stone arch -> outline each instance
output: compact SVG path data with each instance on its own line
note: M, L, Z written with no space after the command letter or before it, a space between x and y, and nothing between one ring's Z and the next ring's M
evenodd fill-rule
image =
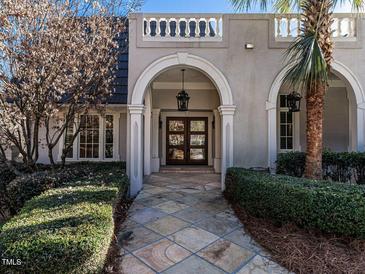
M276 114L277 110L277 102L280 89L282 85L282 81L288 69L284 67L279 73L276 77L272 84L266 105L266 109L268 112L268 163L269 167L275 167L275 164L277 156L277 118ZM331 68L334 72L339 74L347 80L351 87L354 93L356 101L357 109L357 147L356 145L358 151L364 151L365 140L364 136L365 134L364 130L365 114L365 94L363 89L359 81L353 72L345 65L338 61L334 61Z
M146 68L137 80L132 93L131 96L130 104L134 105L138 105L143 104L143 100L145 95L146 89L153 79L160 73L167 70L172 67L180 65L183 65L194 68L200 71L205 74L209 77L216 87L220 97L221 105L233 105L233 98L231 90L228 82L222 72L211 63L204 58L186 53L177 53L175 54L163 57L155 61Z
M233 98L231 89L227 80L221 71L210 62L201 57L187 53L177 53L157 59L145 69L136 82L132 92L129 96L129 103L128 107L129 131L127 141L127 172L130 177L131 185L131 196L135 196L140 190L143 184L143 177L144 165L148 167L144 170L150 170L150 157L145 158L142 146L144 136L142 136L143 121L142 116L145 109L144 104L145 95L151 82L161 73L173 67L179 66L183 65L198 70L206 75L216 87L220 100L220 105L218 109L220 114L222 127L221 134L221 175L222 191L225 187L225 173L227 168L233 165L233 116L236 108L233 104ZM130 130L133 126L134 121L137 123L137 130ZM149 151L149 148L145 148L144 151ZM222 129L230 130L228 132Z

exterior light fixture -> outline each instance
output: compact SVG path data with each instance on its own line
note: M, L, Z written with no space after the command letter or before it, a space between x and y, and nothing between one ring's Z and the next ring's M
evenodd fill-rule
M245 45L245 49L254 49L254 44L250 43L246 43Z
M188 111L188 106L190 98L187 92L185 91L184 86L184 77L185 69L182 69L182 89L178 94L176 97L177 99L178 110L181 111Z
M289 110L289 112L299 112L300 110L300 105L302 97L300 94L294 91L288 95L287 98L287 103Z

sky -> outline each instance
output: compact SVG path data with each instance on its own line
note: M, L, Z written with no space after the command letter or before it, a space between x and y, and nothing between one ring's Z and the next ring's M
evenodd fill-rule
M144 0L144 4L142 8L142 12L163 13L167 12L172 13L174 12L179 13L187 12L185 13L233 13L235 12L228 0ZM336 9L336 12L350 12L352 8L348 5L344 6ZM249 12L262 12L258 9L254 9Z

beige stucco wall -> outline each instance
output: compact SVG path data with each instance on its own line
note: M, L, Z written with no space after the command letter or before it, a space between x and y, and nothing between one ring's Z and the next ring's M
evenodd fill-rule
M325 106L323 130L323 147L332 151L339 151L341 152L350 150L349 145L350 134L349 125L349 111L355 107L349 104L346 87L331 87L328 91L325 97ZM301 150L305 152L306 146L306 120L305 105L304 103L300 117L300 142Z
M267 166L268 152L268 120L265 105L269 95L270 88L275 78L283 67L283 56L285 45L278 46L273 43L273 37L269 22L273 19L273 15L235 15L229 14L223 16L224 33L222 42L207 43L159 42L142 42L141 14L135 14L130 17L130 30L129 60L134 60L129 65L129 101L131 98L131 94L138 78L151 63L163 57L180 52L184 52L201 57L212 63L224 74L232 90L234 103L237 107L234 119L234 164L238 166L250 167L255 166ZM334 53L335 59L349 67L360 81L361 86L365 86L365 52L362 46L357 43L349 43L347 49L345 44L340 46L346 48L336 48ZM244 46L248 42L255 44L254 50L246 50ZM365 26L358 33L359 38L364 35ZM341 100L333 102L341 105ZM343 123L343 128L347 126Z

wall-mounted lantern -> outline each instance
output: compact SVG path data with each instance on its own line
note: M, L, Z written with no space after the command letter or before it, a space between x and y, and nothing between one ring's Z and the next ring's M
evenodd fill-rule
M288 95L287 98L287 103L289 110L289 112L299 112L300 110L300 105L302 97L298 92L293 91L293 92Z
M176 97L177 99L178 110L181 111L188 111L188 106L190 98L187 92L185 91L184 86L184 77L185 69L182 69L182 89L178 94Z

